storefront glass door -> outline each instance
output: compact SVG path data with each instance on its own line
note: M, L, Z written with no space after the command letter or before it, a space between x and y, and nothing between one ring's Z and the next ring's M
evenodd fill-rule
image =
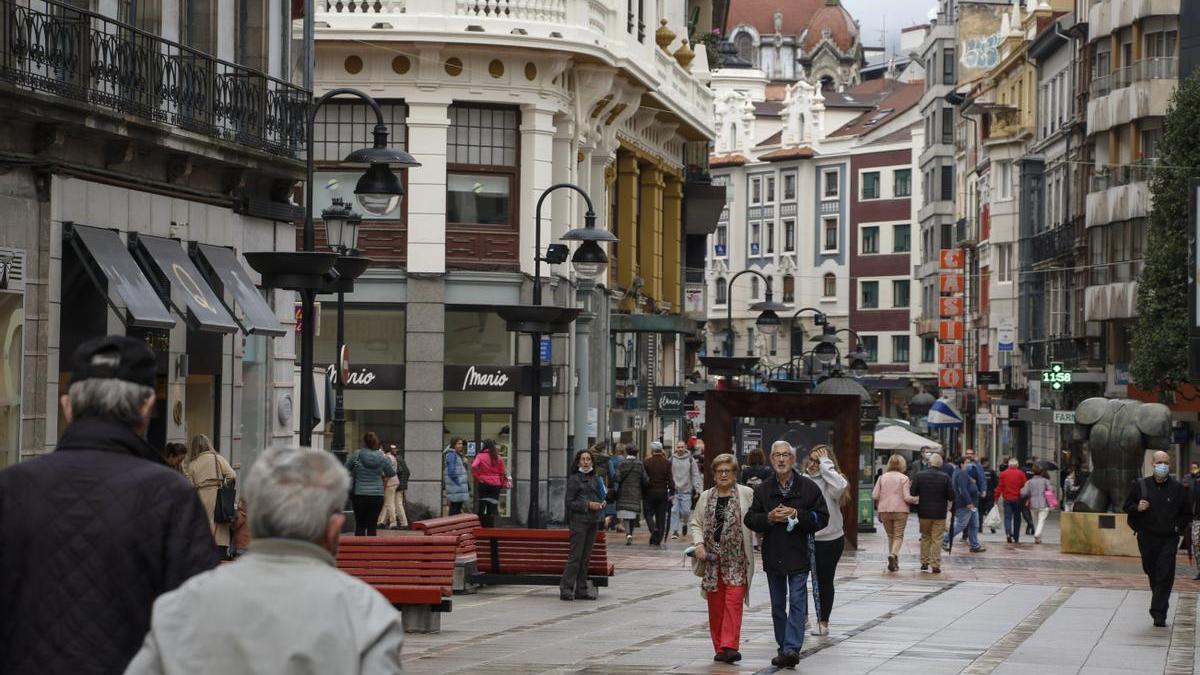
M467 459L469 465L481 450L483 441L488 438L494 440L509 474L514 476L516 471L512 450L512 424L513 414L511 410L464 410L447 409L444 415L444 445L448 445L453 438L463 438L467 446ZM506 519L511 517L512 490L503 490L500 496L499 513L500 517ZM472 483L472 497L471 508L474 508L475 489Z

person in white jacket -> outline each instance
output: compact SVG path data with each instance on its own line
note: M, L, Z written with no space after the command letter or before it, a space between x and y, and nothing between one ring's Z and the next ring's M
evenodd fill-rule
M685 442L681 441L676 444L671 460L671 465L674 493L671 514L671 539L678 539L681 533L686 535L692 509L692 493L699 494L703 489L703 478L698 464L689 451Z
M238 673L244 675L271 675L282 673L388 674L401 672L402 615L376 589L336 568L335 557L344 519L343 506L349 486L349 475L329 451L275 447L262 452L249 470L244 489L253 541L247 554L237 561L198 575L154 602L150 630L124 675L179 675L195 673Z
M813 635L827 635L830 616L834 599L834 579L836 568L844 549L844 537L842 508L849 500L848 481L840 472L830 448L825 445L817 445L810 451L805 468L805 475L819 486L825 499L829 514L829 521L826 527L815 534L815 557L819 604L819 613Z

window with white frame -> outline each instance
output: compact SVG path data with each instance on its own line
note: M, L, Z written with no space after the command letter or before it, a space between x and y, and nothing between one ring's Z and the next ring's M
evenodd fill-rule
M727 281L723 278L718 277L715 282L715 292L714 294L715 298L714 302L718 305L723 305L727 303Z
M861 249L860 253L864 255L879 253L880 245L879 247L880 232L878 226L865 226L861 228Z
M997 282L1003 284L1012 282L1012 243L1001 243L995 245Z
M878 362L878 336L872 335L865 335L861 337L861 348L864 353L866 362L870 363L874 363Z
M822 297L828 299L836 297L836 288L837 282L836 275L830 272L823 275Z
M910 335L892 335L892 356L891 361L894 363L907 363L910 358Z
M783 220L784 226L784 252L795 252L795 235L796 233L795 220Z
M728 227L724 224L718 224L715 234L715 249L714 254L718 257L727 257L728 253Z
M750 292L751 298L757 300L760 296L760 285L759 280L757 276L753 276L751 279Z
M901 280L893 280L892 285L893 300L892 305L895 308L905 308L909 306L910 302L910 280L905 279Z
M893 172L893 189L894 197L899 198L907 197L911 196L911 169L898 169Z
M893 226L893 253L908 253L911 249L911 228L910 224L897 224Z
M835 252L838 250L838 221L837 217L826 217L822 219L822 251L826 253Z
M753 205L762 204L762 177L755 177L751 177L749 182L750 188L750 203Z
M791 172L783 174L783 201L791 201L796 199L796 184L797 178L795 172Z
M519 188L518 133L520 114L516 109L461 104L455 103L449 108L450 124L447 137L446 224L487 225L514 227L517 221L515 210Z
M860 281L861 294L860 305L860 309L877 309L879 306L879 281Z
M775 192L776 180L774 176L767 176L765 180L764 201L765 203L770 204L775 202Z
M757 256L761 254L761 224L757 222L750 223L750 256Z
M921 338L921 363L933 363L936 355L936 340L931 336L926 336Z
M826 170L822 173L823 191L823 197L828 199L838 197L839 193L839 178L837 169Z
M1011 162L1007 160L995 162L994 176L996 181L995 187L999 199L1004 200L1012 199L1012 167Z
M870 172L864 172L861 174L862 182L861 194L860 199L864 200L877 199L881 197L881 179L879 170Z

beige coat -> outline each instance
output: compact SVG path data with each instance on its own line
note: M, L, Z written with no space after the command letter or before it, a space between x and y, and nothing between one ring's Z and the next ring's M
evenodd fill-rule
M748 607L750 603L750 585L756 569L754 551L754 533L744 523L744 516L749 510L753 502L754 492L752 488L739 484L734 484L739 501L743 520L740 524L744 548L749 567L746 576L746 588L744 596L744 602ZM688 528L692 538L693 545L703 545L705 527L703 522L709 499L715 498L716 487L714 487L702 492L692 512ZM701 596L706 598L706 592L701 588Z
M212 451L208 451L200 454L185 467L185 473L196 487L204 509L208 517L209 525L218 546L229 546L231 524L216 524L213 519L217 490L222 479L236 479L236 473L224 457Z

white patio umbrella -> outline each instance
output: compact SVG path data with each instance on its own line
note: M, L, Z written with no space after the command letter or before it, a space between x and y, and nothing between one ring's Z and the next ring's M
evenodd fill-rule
M874 444L875 449L917 451L927 447L939 452L942 450L942 444L907 430L900 426L890 426L876 430Z

